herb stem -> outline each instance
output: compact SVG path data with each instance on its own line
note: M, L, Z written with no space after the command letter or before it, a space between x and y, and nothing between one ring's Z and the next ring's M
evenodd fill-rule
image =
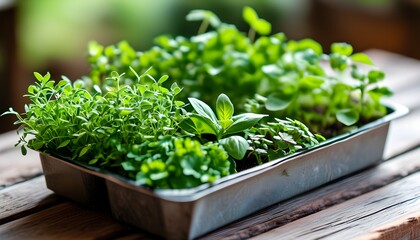
M205 33L208 27L209 23L210 22L206 19L204 19L201 24L200 26L197 34L199 35Z
M254 42L256 34L256 31L252 28L250 28L248 32L248 37L251 43Z

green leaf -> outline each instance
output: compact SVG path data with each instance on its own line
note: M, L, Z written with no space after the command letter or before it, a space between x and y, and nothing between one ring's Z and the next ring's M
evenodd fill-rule
M365 79L366 75L361 72L356 65L353 65L352 68L351 74L354 79L357 79L363 81Z
M217 15L212 12L208 10L192 10L187 14L186 19L189 21L208 21L213 28L217 28L220 26L221 22Z
M254 23L253 27L257 33L259 33L261 35L266 35L270 34L271 30L271 24L267 21L263 19L259 19Z
M21 154L25 156L26 154L27 156L27 149L23 144L21 147Z
M379 94L383 96L392 96L393 92L389 89L386 87L378 87L374 88L370 90L369 91L369 92L373 92Z
M229 120L232 118L234 111L234 107L228 96L222 93L222 94L219 95L216 102L216 112L219 120Z
M374 64L368 56L364 53L356 53L351 56L351 59L355 62L361 63L373 66Z
M292 94L285 94L277 92L269 95L265 103L265 108L270 111L276 111L283 110L289 106L289 105L292 101L294 97L294 95Z
M219 122L219 124L222 128L223 129L227 129L233 122L233 120L232 119L228 119L226 120L219 120L218 124Z
M317 42L312 39L306 38L308 39L303 39L299 41L298 41L297 45L297 49L295 50L299 50L312 49L317 55L321 55L323 52L321 44ZM292 44L292 41L291 42Z
M347 68L348 63L347 62L347 56L344 56L337 53L332 53L330 56L330 64L332 68L336 70L343 71Z
M265 65L261 67L262 72L263 72L269 76L272 77L278 77L285 72L284 71L284 70L279 67L278 65L274 64L268 64L270 65Z
M186 104L182 101L175 101L174 103L177 107L181 107L182 106Z
M255 10L252 8L248 6L245 6L243 10L243 18L248 24L252 26L258 19L258 16Z
M42 80L43 82L44 77L39 73L38 72L34 72L34 75L37 80L41 82Z
M219 131L217 125L208 118L197 114L191 114L188 119L183 120L179 125L184 131L195 134L212 134L217 136Z
M243 17L246 22L251 26L251 28L261 35L266 35L270 34L271 30L271 25L268 21L259 18L256 12L252 7L246 6L243 10Z
M301 79L299 83L300 87L304 89L309 89L309 90L317 88L319 88L324 82L325 81L323 77L316 76L312 75L308 75Z
M86 145L88 146L83 147L78 156L81 157L87 153L91 147L91 145Z
M368 76L369 84L375 83L380 81L384 79L385 77L385 75L383 71L375 70L371 70L370 72L369 70Z
M131 114L133 111L133 109L125 108L120 108L120 113L119 111L120 116L125 116Z
M215 123L217 124L218 121L216 116L212 110L207 104L200 100L195 98L188 98L189 101L196 112L200 115L209 119Z
M58 145L57 149L62 148L66 146L70 143L70 140L66 140L62 142L61 142L59 146Z
M250 128L256 124L256 123L264 117L269 116L264 114L247 113L243 113L245 114L240 114L233 117L232 116L233 123L226 129L225 134L231 134L243 131Z
M359 119L359 112L353 109L343 109L338 111L337 110L336 116L337 120L347 126L349 126L355 124Z
M49 71L44 77L44 81L46 82L46 81L50 80L51 75L50 75Z
M159 84L161 84L167 80L168 80L169 76L167 75L163 75L163 77L162 75L158 81Z
M33 85L31 85L29 86L27 91L29 92L27 93L33 94L37 91L37 87Z
M228 154L234 158L238 160L240 160L244 158L249 147L249 145L246 139L240 136L229 136L231 137L224 138L219 141Z
M353 48L350 44L346 43L333 43L331 46L331 52L333 53L337 53L341 55L348 56L350 56L353 52Z
M132 162L126 161L124 162L121 163L121 164L124 170L127 171L134 171L137 169L133 166Z

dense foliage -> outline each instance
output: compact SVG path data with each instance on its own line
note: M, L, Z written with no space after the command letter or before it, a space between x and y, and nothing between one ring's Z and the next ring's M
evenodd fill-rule
M93 41L89 47L89 61L92 68L90 73L73 82L66 78L56 82L50 79L50 75L35 74L37 81L29 87L27 96L31 103L25 107L25 114L20 114L11 109L4 114L15 114L23 131L19 142L25 155L25 146L70 160L103 168L134 180L139 184L157 188L189 188L214 181L242 169L276 159L319 144L326 138L311 132L320 132L332 136L368 121L384 115L387 109L379 103L382 97L390 94L389 90L378 85L384 77L383 72L372 67L372 62L365 54L359 53L354 54L351 45L344 43L336 43L332 45L330 54L323 53L321 46L313 40L289 41L282 32L269 36L272 26L257 15L253 9L245 8L243 13L245 21L251 26L248 34L239 31L235 26L221 22L214 13L203 10L194 10L187 16L188 20L202 22L197 35L190 38L161 36L156 39L157 46L143 52L134 51L126 41L113 46L104 47ZM209 25L215 29L207 32Z
M171 81L181 83L185 90L178 96L185 101L189 97L198 98L211 104L222 92L230 96L239 113L247 112L264 113L274 117L298 119L309 127L312 131L321 132L331 137L350 129L345 126L357 126L385 115L387 110L380 103L381 97L390 95L390 91L379 84L384 77L384 73L374 68L372 61L364 53L353 53L353 47L346 43L333 43L329 54L324 53L320 44L308 38L298 41L288 40L282 32L270 35L271 25L260 17L250 8L245 8L243 13L245 21L251 26L248 34L240 31L233 25L221 22L214 13L203 10L192 11L186 18L191 21L202 21L198 34L190 38L180 36L174 37L164 35L156 38L154 47L145 51L136 51L125 41L113 46L104 47L94 41L89 46L89 61L93 70L83 79L90 84L100 84L111 71L125 72L124 81L129 84L135 76L129 72L130 65L138 72L142 72L150 66L154 66L150 74L154 76L169 74ZM214 30L206 32L210 25ZM256 38L257 33L260 37Z

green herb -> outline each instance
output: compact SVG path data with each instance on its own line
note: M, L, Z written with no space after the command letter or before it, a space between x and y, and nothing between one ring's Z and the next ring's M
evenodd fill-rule
M136 179L137 184L149 186L155 188L164 188L179 189L196 187L204 183L211 183L220 178L235 172L234 168L232 168L232 163L224 149L219 144L210 142L206 144L202 145L199 141L188 138L177 138L170 136L166 136L157 141L151 142L146 142L137 147L132 149L128 154L128 158L122 164L125 171L131 178Z
M379 84L384 77L383 72L375 68L368 56L362 53L354 53L351 45L346 43L333 43L329 54L324 53L320 44L310 38L297 41L288 40L282 32L270 35L271 25L264 20L250 7L244 7L243 18L251 26L248 34L240 31L233 25L221 22L215 13L205 10L195 10L186 16L188 21L202 21L197 35L190 38L165 36L158 36L155 41L156 45L150 49L142 52L135 51L124 41L115 46L104 47L96 43L91 43L89 60L93 71L83 80L89 84L101 82L112 71L125 72L122 82L130 84L134 77L129 70L129 65L138 72L142 72L150 66L154 66L150 72L152 76L168 74L172 80L165 83L168 87L173 81L181 84L185 90L178 95L183 102L192 97L200 99L204 102L212 102L222 93L229 95L238 113L251 112L269 114L272 121L276 117L297 119L307 125L313 132L321 132L329 137L334 136L382 116L386 114L386 108L380 104L382 98L388 96L391 92Z
M123 41L116 45L105 47L95 42L89 44L89 62L92 68L90 73L73 82L64 77L59 83L50 79L50 74L42 75L35 73L36 83L28 87L28 95L31 103L25 107L25 114L20 114L12 109L3 114L14 114L23 132L17 145L21 145L22 153L26 153L25 146L71 160L103 168L134 180L139 184L157 188L188 188L212 182L237 171L239 165L260 164L315 146L326 138L311 132L319 132L329 137L342 133L386 114L386 109L381 103L382 98L392 93L380 83L385 77L383 72L374 67L368 56L362 53L354 53L352 46L346 43L333 43L329 54L324 53L320 44L310 38L298 41L288 40L283 33L270 35L272 25L259 17L252 8L247 7L243 11L244 20L251 26L248 34L240 31L233 25L224 23L212 12L205 10L195 10L186 16L188 21L202 21L197 35L190 38L162 36L156 38L156 46L144 52L135 51L127 42Z
M179 125L186 131L199 136L206 134L210 134L216 136L217 139L231 156L238 160L243 159L247 151L249 146L245 138L238 135L231 135L246 131L267 115L249 113L245 113L234 116L234 107L228 96L222 94L217 98L216 107L217 116L207 104L198 99L193 98L189 98L189 100L196 113L189 113L187 118Z
M235 171L230 159L220 143L210 143L203 145L197 141L185 137L180 130L179 123L186 117L182 108L183 102L175 100L175 96L182 90L174 82L169 90L161 85L169 78L164 76L156 80L146 72L140 76L133 72L137 79L135 83L123 86L120 82L122 75L113 72L103 90L97 85L92 86L95 92L91 93L85 90L83 81L76 81L73 85L68 79L64 79L57 83L50 79L50 74L42 75L35 73L37 82L28 88L28 96L31 102L26 108L26 115L21 115L11 109L4 114L15 114L19 120L15 123L23 126L23 134L18 144L22 144L22 154L26 153L25 143L30 148L46 152L57 156L91 165L95 165L134 179L140 184L158 188L187 188L197 186L203 183L210 183ZM28 140L28 135L35 135Z
M275 121L264 124L258 124L249 130L247 134L248 141L251 147L252 151L251 153L255 156L259 164L292 154L300 150L309 148L319 144L320 142L325 141L324 137L318 134L311 133L307 127L302 123L296 120L288 119L283 120L281 119L275 119Z

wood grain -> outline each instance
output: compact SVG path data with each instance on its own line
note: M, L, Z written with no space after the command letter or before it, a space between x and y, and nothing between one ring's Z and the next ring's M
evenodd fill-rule
M129 230L129 227L120 224L116 222L109 216L103 213L92 211L84 208L74 203L66 202L16 220L0 225L0 235L2 240L15 239L112 239L116 236L120 235L124 232Z
M406 239L418 239L420 235L420 211L418 212L409 214L398 220L387 225L381 227L367 234L357 238L356 240L383 240Z
M63 201L51 191L46 188L44 176L40 176L22 183L17 184L4 189L0 191L0 197L1 201L0 210L0 225L11 221L31 214L32 213L45 209L57 203Z
M34 151L28 149L28 153L25 157L20 153L20 148L14 147L17 142L19 138L15 130L10 132L4 133L0 135L0 189L6 187L33 177L42 174L42 168L39 159L38 153Z
M389 100L403 105L409 108L410 112L407 116L392 122L390 128L384 155L385 159L389 158L419 145L420 145L420 115L420 61L400 55L388 52L373 49L366 52L377 66L385 71L386 77L384 85L390 87L394 92L394 94Z
M420 178L420 173L416 173L403 179L371 192L306 217L300 219L255 237L254 239L325 239L350 239L358 237L367 232L375 230L377 226L386 225L391 223L410 213L416 212L420 214ZM420 235L415 235L413 239L419 239ZM418 214L416 218L420 217Z
M377 66L384 71L386 75L385 84L387 86L397 93L401 92L419 84L420 70L420 61L412 58L397 54L376 49L372 49L365 52L372 60L375 64Z
M400 119L393 121L390 126L384 152L384 159L389 159L404 152L408 151L419 146L420 144L420 109L414 112L411 112L406 116Z
M402 155L373 168L368 169L352 176L338 180L334 183L327 185L291 199L274 205L236 222L228 225L209 234L201 238L205 239L221 238L232 239L240 239L249 238L294 221L306 216L316 213L322 210L357 197L401 179L409 175L420 171L420 147L408 153Z

